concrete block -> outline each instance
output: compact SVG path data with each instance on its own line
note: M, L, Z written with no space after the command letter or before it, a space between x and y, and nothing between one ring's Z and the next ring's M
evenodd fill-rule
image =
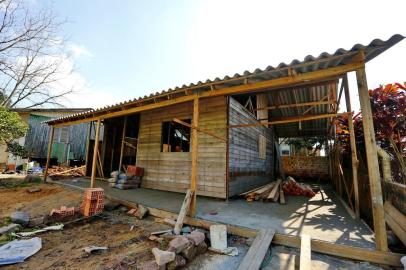
M31 227L32 228L40 226L44 224L45 222L45 216L40 216L42 217L33 218L29 220L28 227Z
M210 228L210 233L211 247L218 250L225 250L227 247L227 229L226 225L211 225Z
M188 247L188 246L192 244L185 236L177 236L169 242L169 246L168 250L176 253L177 254L178 254Z
M160 266L165 265L170 262L174 260L176 255L175 252L167 251L163 251L157 248L153 248L152 251L153 254L155 258L156 263Z
M148 214L148 210L147 207L144 206L139 204L138 207L137 211L134 213L134 217L135 215L138 219L142 219Z

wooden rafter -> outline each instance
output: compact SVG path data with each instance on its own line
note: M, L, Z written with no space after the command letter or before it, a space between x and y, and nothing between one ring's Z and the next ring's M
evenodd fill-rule
M224 138L216 135L216 134L213 133L204 129L202 129L193 125L176 118L174 118L173 121L175 122L196 130L203 133L216 138L222 141L227 142L227 139Z

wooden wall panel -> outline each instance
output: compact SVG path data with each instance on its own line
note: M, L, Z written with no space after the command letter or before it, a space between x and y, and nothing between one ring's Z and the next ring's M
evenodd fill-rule
M160 152L161 142L162 122L172 120L173 118L184 119L191 119L193 112L193 104L189 102L161 109L149 111L141 112L139 138L137 156L137 166L143 167L145 171L142 183L142 187L181 192L185 192L190 187L191 169L191 153L165 152ZM197 194L202 195L222 198L226 198L226 143L206 134L199 132L198 167L198 185ZM200 100L200 114L199 123L201 128L212 132L219 136L226 138L227 108L226 97L207 98Z

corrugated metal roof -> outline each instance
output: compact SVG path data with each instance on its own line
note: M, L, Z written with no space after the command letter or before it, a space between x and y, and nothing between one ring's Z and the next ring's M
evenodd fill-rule
M55 119L47 122L49 124L53 124L72 121L119 110L123 107L134 107L141 103L144 105L148 102L159 102L159 98L165 98L168 96L175 97L178 95L185 95L197 92L214 90L221 87L229 87L244 84L248 80L251 82L257 82L289 76L289 71L295 71L298 73L305 73L328 68L346 64L350 62L353 56L360 51L364 51L366 63L405 38L401 35L397 34L385 41L379 39L375 39L367 45L358 44L354 45L351 49L347 50L340 48L335 53L331 54L324 52L317 57L310 55L306 56L302 61L295 59L290 64L280 63L277 67L269 66L263 70L257 69L251 72L247 70L240 74L234 74L234 76L226 76L222 78L208 79L204 82L200 81L196 83L191 83L188 85L184 85L159 92L153 93L148 96L141 97L93 110Z

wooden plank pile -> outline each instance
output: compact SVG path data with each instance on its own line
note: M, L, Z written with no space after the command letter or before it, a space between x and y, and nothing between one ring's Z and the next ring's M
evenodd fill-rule
M52 166L52 167L48 169L48 174L51 176L59 176L76 177L80 177L85 176L85 166L76 167L60 166Z
M285 204L285 198L284 193L282 187L282 181L283 180L279 179L276 181L274 181L266 185L260 187L241 194L239 195L245 197L245 199L249 202L254 201L275 202L279 201L281 204Z

